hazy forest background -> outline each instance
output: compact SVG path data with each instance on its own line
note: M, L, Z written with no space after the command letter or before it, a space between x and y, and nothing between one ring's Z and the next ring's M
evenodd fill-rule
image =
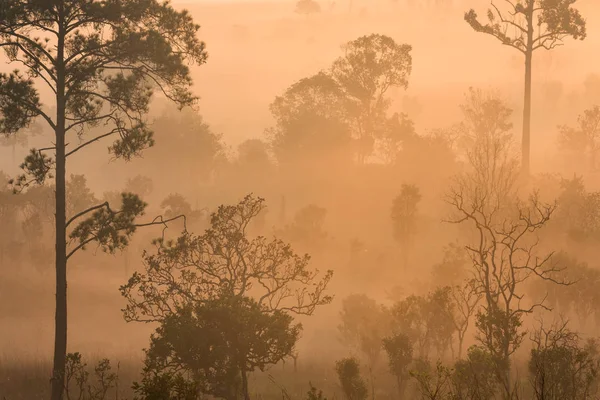
M104 145L91 146L85 155L73 158L67 168L67 209L75 213L99 201L118 200L121 190L136 193L149 205L145 216L186 214L186 230L201 235L210 225L210 216L221 206L264 198L264 208L252 218L250 234L282 238L298 254L310 253L310 269L334 272L325 292L334 298L307 315L293 315L303 328L293 351L264 372L249 374L251 398L305 398L312 384L329 399L452 398L433 395L434 389L446 390L460 358L490 366L476 350L486 348L475 313L485 302L485 294L471 282L486 255L473 250L479 234L457 202L470 183L481 179L482 185L507 184L500 178L481 172L495 161L506 163L497 171L512 177L512 160L520 158L524 65L523 56L489 35L475 32L463 16L472 7L485 19L489 0L392 1L388 0L317 0L320 10L296 12L297 2L173 2L174 9L189 9L208 52L207 64L192 66L193 92L200 97L197 108L180 110L158 94L149 109L156 144L131 161L111 160ZM511 380L498 377L498 366L486 378L491 391L452 399L532 398L599 399L600 348L593 339L600 336L600 150L600 102L600 20L600 5L594 0L579 0L573 5L586 20L586 40L564 39L564 46L536 52L533 60L531 140L531 176L525 183L515 177L514 186L489 188L493 196L511 195L507 219L526 232L523 249L530 252L525 265L530 269L515 293L526 297L513 303L521 319L510 342ZM14 195L8 184L31 149L48 145L47 129L36 123L18 134L0 138L0 398L7 400L48 398L54 331L54 260L52 190L49 183ZM386 115L396 136L379 140L372 153L358 161L350 144L321 128L306 125L313 136L303 137L303 130L291 132L287 142L277 121L277 103L295 83L328 69L344 54L343 45L374 33L411 46L412 66L406 82L384 92L390 104ZM108 255L93 245L69 260L69 352L80 352L90 365L105 357L119 367L119 398L134 398L129 386L139 378L149 338L157 325L125 322L122 309L128 304L119 290L136 271L144 271L143 250L154 251L152 241L163 233L162 226L138 229L126 249ZM586 386L586 393L539 396L526 387L538 377L532 371L532 349L540 349L543 336L577 347L578 367L570 386ZM389 363L391 339L411 341L412 350L404 370ZM454 300L470 289L479 302L469 311L469 326L462 332ZM184 226L177 220L163 234L175 239ZM477 141L483 125L495 151ZM542 220L512 219L532 210ZM518 396L501 385L522 382ZM1 60L0 71L8 73L16 67ZM353 374L354 360L359 361L361 378ZM486 153L486 161L473 156L478 150ZM456 316L444 326L439 320ZM42 104L51 93L41 92ZM518 193L524 203L514 203Z

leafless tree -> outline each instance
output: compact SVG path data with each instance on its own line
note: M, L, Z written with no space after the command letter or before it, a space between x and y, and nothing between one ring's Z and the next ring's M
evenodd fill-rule
M466 282L462 285L457 285L452 288L451 294L454 304L452 321L454 323L458 339L458 359L462 358L463 345L465 336L470 324L471 318L474 316L480 301L482 297L482 293L478 289L477 281L474 278Z
M477 315L478 339L494 358L497 368L497 375L506 399L512 398L514 392L510 374L510 357L521 344L525 333L521 327L523 316L544 305L544 300L525 299L525 281L536 278L562 283L552 277L561 267L549 262L552 254L540 255L538 233L547 224L556 208L555 204L545 204L534 193L525 201L520 200L518 182L518 166L510 138L499 126L503 126L510 113L503 113L500 118L494 118L498 114L477 114L485 123L481 125L484 129L476 136L467 153L468 167L466 172L457 177L448 194L447 203L455 210L449 222L466 225L469 229L466 248L469 253L474 281L479 292L485 300Z

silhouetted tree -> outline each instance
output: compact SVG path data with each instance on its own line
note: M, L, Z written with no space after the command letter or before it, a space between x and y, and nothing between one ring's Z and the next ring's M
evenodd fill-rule
M344 394L347 400L366 400L368 396L368 389L363 379L360 374L360 367L358 361L353 358L345 358L336 362L335 368Z
M420 193L419 188L415 185L403 184L399 195L394 199L392 204L391 215L394 237L402 247L403 262L403 266L406 271L409 261L409 254L417 227L418 205L422 197Z
M495 138L491 135L473 145L469 155L469 169L456 179L448 195L447 201L456 211L450 221L454 223L469 224L473 237L466 246L470 257L475 281L485 300L477 316L478 339L495 360L497 368L497 375L505 398L511 397L513 389L510 374L510 357L521 344L525 333L521 328L523 316L542 306L544 301L534 301L526 307L523 302L525 282L535 278L553 280L552 274L559 268L550 263L551 254L541 255L538 251L538 233L549 222L556 205L543 203L534 192L527 201L520 201L517 184L517 163L512 155L510 144L501 136Z
M187 13L174 10L170 5L156 0L134 0L129 2L85 0L50 0L46 1L4 1L0 9L0 43L9 61L25 66L25 74L17 71L0 75L0 132L11 135L25 127L36 117L40 117L53 131L52 145L44 149L32 150L22 166L25 173L14 182L17 187L23 188L32 183L42 183L55 176L56 208L56 324L52 390L52 400L61 400L63 393L67 335L67 258L92 241L98 241L108 252L123 247L134 228L133 219L144 211L144 204L134 195L123 195L121 211L114 211L106 204L91 207L86 212L71 216L66 215L66 160L98 141L115 139L109 148L113 156L128 160L153 144L152 133L144 119L152 95L157 89L180 106L191 104L195 98L189 90L191 79L187 62L205 63L206 57L204 46L195 36L199 28ZM53 93L52 106L56 113L53 118L41 103L38 88L43 88ZM68 236L75 241L74 249L67 251ZM81 218L86 218L68 234L67 229ZM92 132L91 127L99 127L105 130ZM54 150L54 156L47 155Z
M562 148L572 154L575 160L580 159L584 157L588 158L590 171L594 172L600 168L598 157L600 154L600 106L596 106L584 111L578 118L578 127L576 128L565 126L560 127L559 143Z
M197 333L188 335L189 342L176 350L190 359L187 370L217 375L205 379L209 384L222 383L224 389L231 390L232 371L226 367L230 357L236 359L234 374L241 379L243 395L248 398L247 371L280 361L290 353L297 338L297 325L292 326L289 313L311 315L317 307L328 303L333 299L324 293L333 273L329 271L319 280L318 272L308 269L309 257L296 255L289 246L278 239L268 240L263 237L250 238L247 231L250 223L264 208L264 199L247 196L238 205L220 207L211 217L211 225L202 236L186 232L174 241L158 240L155 254L146 253L144 271L135 273L121 290L128 303L124 313L126 320L142 322L157 321L164 328L174 320L176 330L168 341L175 341L191 328ZM227 351L224 356L216 355L215 359L207 358L212 348ZM207 340L203 333L217 336ZM193 359L203 364L194 368ZM245 340L246 344L236 343L231 340ZM180 358L174 353L169 351L169 357ZM155 337L164 336L159 329ZM180 318L186 323L179 327ZM232 335L227 339L219 335ZM259 361L252 361L255 355Z
M438 361L434 368L427 359L417 359L414 367L410 372L411 377L413 377L417 384L417 389L422 400L441 400L449 398L451 395L451 379L452 371L447 367L443 365L441 361Z
M413 359L413 348L410 339L407 335L399 333L383 339L383 346L388 356L388 359L390 371L395 377L397 382L399 394L399 398L404 398L404 394L406 389L407 379L409 376L409 367Z
M340 313L341 323L338 328L341 332L343 341L360 351L366 359L369 370L369 376L371 383L371 389L374 394L375 388L375 378L373 371L379 361L382 349L382 340L390 333L390 320L388 310L376 303L376 301L363 294L361 295L351 295L344 299L342 305L342 309Z
M249 391L247 374L257 369L263 370L269 365L275 364L289 354L299 338L301 328L300 324L293 324L293 319L288 313L278 310L271 312L263 305L254 300L244 296L210 298L204 302L188 303L175 309L161 321L160 326L152 336L150 347L146 352L144 375L159 375L168 372L183 373L188 376L189 385L197 386L200 393L228 400L249 399Z
M469 260L468 255L464 247L459 245L456 243L450 243L444 247L442 261L433 265L432 270L432 284L435 286L443 286L448 285L452 286L460 284L467 277Z
M210 181L223 165L227 163L226 151L221 134L216 134L195 109L187 108L180 111L170 103L159 116L152 123L154 134L153 138L157 145L145 152L143 158L138 161L145 173L155 177L161 177L166 191L181 191L180 187L175 183L184 177L188 183L189 190L196 187L203 182ZM177 154L177 162L172 162L173 154Z
M502 44L514 48L525 56L525 78L522 145L522 169L525 174L529 174L530 160L531 98L532 74L532 65L533 53L539 49L551 50L561 45L567 37L583 40L586 36L586 24L579 11L571 7L577 0L527 0L514 2L509 0L503 2L495 0L487 13L488 23L482 24L478 19L477 13L472 9L465 14L465 19L475 31L491 35L498 39ZM503 3L505 7L497 6L496 3Z
M302 79L287 89L283 95L277 97L270 106L270 110L275 120L275 126L267 130L275 156L281 165L300 159L309 160L313 163L324 159L328 160L337 159L343 162L350 158L351 129L347 114L344 93L340 85L330 76L323 72L311 77Z
M373 34L368 36L363 36L348 43L343 46L344 55L336 60L331 67L331 75L342 89L346 97L348 113L352 122L353 132L357 145L356 153L359 164L363 164L374 149L375 140L384 137L387 132L385 128L390 101L386 96L389 89L395 87L408 87L408 79L412 70L411 46L406 44L398 44L391 38L384 35Z
M537 328L532 337L533 346L529 362L530 381L533 389L534 399L539 400L549 400L568 399L581 400L593 398L597 395L596 380L598 376L600 364L598 357L598 346L594 341L590 341L586 344L582 345L578 334L569 330L566 322L562 322L549 328L544 328L543 323Z
M466 359L457 361L454 366L454 370L452 374L452 380L453 392L456 399L483 400L491 400L496 399L496 395L498 391L498 383L496 375L496 364L490 353L484 348L476 346L471 346L468 351Z
M449 288L438 288L425 296L411 295L393 305L391 312L393 317L392 324L392 332L406 334L416 347L418 358L428 358L432 346L436 348L438 358L443 358L445 352L450 346L454 332L453 313L453 306Z
M317 1L313 0L298 0L296 4L295 12L299 14L303 14L307 16L321 12L321 6Z
M479 290L478 284L476 280L471 279L462 284L451 287L451 293L453 304L451 318L455 328L458 338L458 358L461 359L465 336L471 322L472 317L474 317L477 310L477 308L482 297L482 294Z
M152 179L146 176L140 175L136 175L136 176L127 180L125 189L129 192L135 193L143 199L150 195L153 190L153 184Z
M269 154L269 147L267 143L259 139L248 139L240 144L238 147L238 151L237 162L243 170L252 170L263 173L273 166Z
M345 298L342 303L342 309L340 313L341 321L339 328L343 340L360 351L366 358L371 368L378 362L382 350L381 345L383 339L389 332L389 319L387 310L380 305L374 300L363 294L359 295L351 295Z
M311 204L301 209L296 213L292 224L283 228L282 235L287 238L293 243L297 243L304 246L308 249L313 251L322 249L328 236L324 228L324 224L327 213L327 209Z
M89 208L98 202L94 194L87 186L87 180L84 175L75 175L71 174L70 179L66 184L67 214L70 215L74 215Z

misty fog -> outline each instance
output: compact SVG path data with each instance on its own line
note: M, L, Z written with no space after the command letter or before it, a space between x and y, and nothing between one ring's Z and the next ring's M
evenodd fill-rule
M411 378L405 397L398 397L395 375L389 371L386 350L380 345L387 333L375 332L376 348L372 356L353 330L360 326L392 332L385 321L412 301L430 301L436 311L436 289L459 286L480 274L488 254L479 247L482 225L523 248L529 273L519 286L523 341L510 356L524 383L528 381L528 363L538 323L569 320L569 327L587 341L600 336L600 191L600 115L598 108L588 148L571 138L585 127L579 118L600 105L600 6L593 0L579 0L573 5L586 20L586 39L564 38L562 46L533 52L531 118L531 172L527 180L519 175L524 101L524 55L487 34L475 32L463 15L473 7L484 21L490 1L318 0L320 11L306 14L295 12L296 1L188 1L172 1L175 10L188 10L209 53L204 65L191 65L192 93L200 98L195 106L180 109L157 90L148 111L155 144L129 160L118 159L107 151L110 142L100 142L69 158L66 169L66 212L74 214L96 203L119 201L121 191L133 192L149 205L139 222L185 215L186 219L137 229L124 249L110 254L93 242L68 260L68 352L80 352L90 364L103 357L122 364L124 388L139 378L149 340L157 325L125 322L123 310L129 302L119 290L136 271L144 271L157 246L153 238L177 239L183 230L203 236L221 205L235 206L250 194L265 203L247 227L250 237L280 238L299 255L310 254L309 269L334 273L324 293L333 297L330 303L317 306L311 315L293 315L303 326L292 356L249 376L252 398L274 398L286 391L291 398L305 398L311 381L329 399L418 398L423 379ZM19 385L49 385L54 338L55 298L53 178L14 195L6 181L22 173L19 167L30 151L53 144L53 133L38 116L29 127L0 139L0 399L48 398L48 387L18 393ZM391 38L397 45L410 45L411 66L406 76L407 86L391 85L382 96L390 103L383 118L397 137L376 138L364 155L355 136L339 139L336 126L309 121L286 130L285 116L303 106L325 113L336 107L328 97L315 104L294 98L293 85L332 69L335 62L345 56L344 44L374 34ZM443 350L430 343L429 361L455 361L481 342L474 318L460 342L453 335ZM339 382L335 361L355 356L369 394L352 398ZM55 114L54 94L40 85L41 104ZM2 54L0 72L22 69ZM573 284L551 287L548 282L562 279L564 270ZM476 209L490 199L511 206ZM523 227L524 243L510 236ZM452 399L487 399L508 397L456 397ZM83 134L102 131L102 124ZM422 355L414 344L414 359Z

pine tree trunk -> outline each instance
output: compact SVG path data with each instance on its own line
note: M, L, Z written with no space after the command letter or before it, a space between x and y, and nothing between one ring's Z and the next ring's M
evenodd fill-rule
M533 3L529 6L531 10L527 16L528 35L527 48L525 54L525 69L524 92L523 124L522 143L522 171L525 178L529 177L530 169L530 149L531 117L531 103L532 81L533 34Z
M64 388L67 345L67 283L66 270L67 264L66 241L66 190L65 123L65 73L63 61L64 57L64 30L61 18L60 17L59 36L57 50L57 67L56 71L57 81L57 92L56 97L57 114L55 134L56 144L56 168L55 175L56 179L55 200L55 220L56 284L55 340L51 396L51 400L62 400Z
M242 387L244 398L244 400L250 400L249 389L248 384L247 371L244 369L241 370L242 382Z

